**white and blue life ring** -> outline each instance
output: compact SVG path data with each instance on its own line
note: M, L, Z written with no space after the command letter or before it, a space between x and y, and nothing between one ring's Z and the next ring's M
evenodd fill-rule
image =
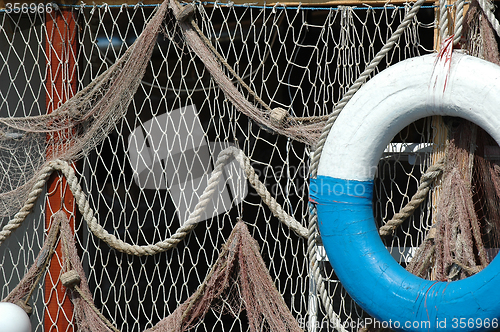
M500 144L500 66L455 51L449 63L441 64L436 54L413 58L396 64L381 72L361 88L348 103L336 121L327 138L318 168L318 176L310 182L310 199L317 207L319 229L326 252L337 276L353 299L368 313L382 322L390 323L394 330L435 331L468 330L473 331L488 330L499 326L500 312L500 258L496 258L483 270L475 275L460 281L442 282L425 280L408 272L393 259L379 237L373 214L373 181L378 162L384 150L394 136L406 126L420 118L436 115L460 117L479 125Z

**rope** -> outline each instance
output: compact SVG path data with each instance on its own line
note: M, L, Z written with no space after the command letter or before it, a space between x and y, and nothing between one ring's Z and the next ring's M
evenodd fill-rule
M39 171L37 179L25 203L22 207L6 225L2 229L0 232L0 246L10 236L13 231L19 227L32 210L37 200L43 189L48 178L53 170L50 165L46 165Z
M137 256L152 255L172 249L188 235L199 223L202 214L217 189L224 167L235 158L239 163L249 181L252 186L277 218L300 236L307 238L307 229L285 211L270 194L266 187L259 179L250 163L249 159L241 150L234 147L230 147L220 152L211 176L205 189L189 218L171 237L154 244L141 246L128 244L105 230L98 222L86 196L79 183L74 170L69 163L61 160L50 161L40 174L35 186L30 194L30 198L20 211L28 211L28 213L17 214L12 221L8 223L0 233L3 237L0 241L0 245L22 222L21 216L25 217L33 207L35 201L50 174L55 170L60 171L66 178L69 187L75 198L79 211L87 222L89 228L94 235L114 249L124 253Z
M421 177L419 186L416 193L412 197L410 201L384 225L379 230L379 235L384 236L391 235L395 229L401 225L407 218L411 216L424 200L425 200L433 182L444 170L444 159L442 159L435 164L429 167L425 173Z
M475 266L469 267L459 261L455 259L452 262L461 268L462 269L466 271L469 275L473 275L478 273L486 266L481 265L477 265Z
M455 45L458 44L462 36L463 27L464 15L464 0L457 0L456 3L456 14L455 19L454 34L454 38L453 42Z
M249 158L244 154L242 150L232 147L231 147L223 151L232 150L227 153L232 153L241 166L245 171L245 173L251 185L257 192L264 202L270 209L274 216L278 218L280 221L299 235L304 238L308 238L308 230L303 226L294 218L286 212L270 193L265 186L259 179L253 167L251 166Z
M421 6L424 4L425 0L418 0L407 14L396 30L385 44L353 84L335 107L324 127L324 128L318 141L311 159L311 177L317 177L317 169L323 148L328 134L336 119L345 106L376 68L380 62L388 53L393 47L418 12Z
M493 10L494 6L490 1L486 0L478 0L478 2L483 11L488 19L488 20L492 26L492 27L496 32L499 37L500 37L500 24L498 20L495 16Z
M341 332L348 332L341 322L341 318L335 312L332 298L331 298L325 285L325 281L321 274L321 270L319 262L317 260L317 240L319 236L319 232L317 228L317 218L316 207L311 204L310 207L308 231L308 253L310 269L310 274L313 278L317 286L317 292L325 309L325 310L330 321L337 330Z

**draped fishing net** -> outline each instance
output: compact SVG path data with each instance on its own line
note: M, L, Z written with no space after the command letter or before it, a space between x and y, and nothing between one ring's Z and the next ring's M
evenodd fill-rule
M1 165L6 176L2 177L0 200L0 216L8 216L19 210L26 199L29 190L33 187L35 175L47 161L57 159L72 161L79 159L93 149L104 139L115 126L116 122L123 117L140 83L146 69L167 9L167 3L159 7L157 14L150 22L132 46L108 69L70 99L59 106L50 114L26 117L8 117L0 119L0 148L2 152ZM76 28L67 35L69 45L78 38ZM60 30L55 29L54 33L62 34ZM69 59L72 64L76 59ZM64 70L62 65L58 70ZM54 11L54 16L58 14Z
M238 316L243 309L246 313L250 331L302 331L299 325L288 309L269 275L265 264L259 252L259 246L250 234L245 224L241 220L236 225L222 248L218 258L204 280L193 295L192 295L173 312L147 331L186 331L200 324L210 309ZM61 230L63 268L65 272L60 278L67 289L74 306L74 315L75 323L79 331L96 332L116 331L117 329L94 306L92 296L78 252L69 220L63 211L55 213L48 238L34 264L19 284L4 300L31 309L27 304L30 292L35 286L41 276L50 256L54 253L57 232Z
M133 245L152 244L170 237L189 220L215 166L219 152L231 146L242 150L270 193L289 215L306 227L308 212L308 169L311 148L324 125L325 118L401 22L412 5L376 7L304 7L258 6L211 3L196 5L192 17L203 35L187 26L191 16L180 22L180 13L168 8L168 4L127 6L62 6L49 13L0 13L0 55L4 64L0 69L0 153L2 172L0 179L2 227L20 209L42 169L56 158L75 163L76 179L104 230ZM222 179L201 218L201 223L172 250L151 256L137 257L117 252L89 231L75 204L65 205L53 197L70 194L60 174L52 175L52 182L61 192L48 185L25 223L0 245L0 298L31 305L34 331L71 330L75 321L98 321L90 330L110 329L95 311L81 311L82 296L90 297L104 318L119 331L144 331L193 304L200 314L188 325L197 331L245 331L257 326L248 310L248 299L263 295L243 285L245 275L273 281L280 308L255 310L257 316L273 311L282 323L288 319L283 303L300 328L334 330L316 294L316 286L309 275L306 240L280 223L247 181L242 167L234 160L223 166ZM400 210L415 192L421 175L431 163L436 126L431 119L423 119L404 129L387 148L379 165L373 211L381 224ZM62 209L71 219L79 259L89 287L81 283L82 295L66 290L59 280L67 269L49 270L56 262L65 267L64 242L61 238L45 273L46 240L53 227L45 220ZM423 7L390 53L386 56L373 74L400 60L434 51L435 6ZM429 199L390 237L384 239L389 250L402 265L407 266L433 225L435 202ZM320 251L318 257L335 312L346 323L357 322L367 316L349 297ZM267 270L248 268L248 274L239 273L243 265L233 264L245 251L231 250L235 232L242 232L238 219L245 220L249 233L259 245L247 244L253 257L261 256ZM222 271L226 287L204 286L210 271ZM199 288L208 287L209 310L192 301ZM188 44L197 41L196 55ZM71 298L76 310L65 304ZM224 61L215 57L211 44ZM213 66L200 62L199 54ZM61 48L60 39L71 41Z

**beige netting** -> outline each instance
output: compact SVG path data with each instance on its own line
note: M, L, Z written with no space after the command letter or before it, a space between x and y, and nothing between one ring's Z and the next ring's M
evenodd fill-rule
M290 312L281 295L277 290L260 255L258 243L251 236L244 222L240 221L236 225L221 251L217 260L195 293L184 302L171 314L146 331L179 332L188 330L202 322L209 310L215 310L237 317L243 309L247 315L250 332L267 331L302 331L297 322ZM43 248L35 263L19 284L4 300L22 305L26 308L33 289L40 278L55 247L57 234L60 228L63 247L63 269L65 273L61 276L61 280L74 306L74 319L79 331L96 332L118 331L99 311L94 304L72 231L67 216L62 210L54 214L51 230Z
M251 91L244 81L232 70L225 60L218 62L216 55L220 56L203 34L194 21L189 23L181 20L191 20L190 15L184 12L193 6L187 6L182 14L179 2L167 0L158 8L157 12L131 47L108 69L52 113L44 115L19 118L0 118L0 150L4 151L0 165L9 176L2 179L0 197L0 216L9 216L19 210L34 182L34 178L39 170L50 160L59 159L70 161L78 160L99 145L115 127L117 122L123 118L143 78L169 5L179 22L185 41L200 58L219 86L239 111L247 115L263 127L275 133L284 134L304 143L314 144L324 124L325 117L307 117L294 119L284 108L272 109L252 92L252 96L261 104L262 110L256 107L241 94L227 75L223 72L224 64L242 85Z
M10 118L0 118L0 136L1 166L5 176L0 184L0 216L10 216L21 207L34 184L36 173L50 160L59 159L70 161L77 160L95 148L115 127L116 122L123 118L142 80L168 8L166 1L158 8L157 12L131 47L115 63L83 89L53 112L45 115Z
M250 331L254 332L261 331L301 331L297 322L291 314L274 284L260 255L258 245L249 232L244 222L240 221L236 225L221 252L218 259L197 291L181 305L169 316L161 321L154 327L147 331L184 331L188 330L200 322L211 308L237 316L242 310L246 311Z
M437 206L436 222L408 267L408 270L422 277L435 280L450 281L462 279L479 272L492 260L496 253L490 252L488 255L487 248L497 248L500 226L498 215L500 192L498 174L495 170L495 164L485 159L485 147L497 145L488 134L474 124L460 118L448 118L445 122L448 132L448 139L445 154L445 170L443 174L442 187ZM468 53L498 64L499 58L498 48L491 25L475 0L465 18L464 47Z
M33 309L29 306L30 298L38 283L41 279L50 261L51 256L53 255L55 246L57 241L61 223L60 218L56 218L50 229L38 255L35 260L35 262L17 285L2 301L14 303L24 308L29 314Z
M233 145L243 150L277 204L298 221L306 224L310 149L305 143L314 142L325 119L408 13L412 5L376 7L276 7L212 3L198 4L192 17L202 33L170 13L166 6L68 6L79 25L79 50L76 73L80 93L52 115L34 117L30 110L37 107L44 113L44 89L36 90L31 105L21 85L32 88L34 80L18 82L23 73L5 79L10 85L0 89L2 100L19 99L18 107L5 102L0 107L9 117L2 124L3 169L13 175L2 177L3 202L10 205L5 215L16 212L36 171L56 156L69 161L81 157L76 179L87 196L97 222L110 233L134 245L152 244L173 235L192 212L187 207L196 205L204 182L184 181L181 176L166 179L172 167L188 179L210 175L221 147ZM338 328L329 321L329 309L348 324L367 316L349 297L320 251L317 256L321 274L327 282L317 286L308 270L307 243L294 232L280 224L233 164L225 168L219 197L209 204L215 212L206 216L201 225L170 252L139 258L115 252L89 232L84 221L75 223L75 238L90 292L71 293L73 299L90 294L110 324L103 326L98 312L78 309L73 317L58 310L57 316L68 321L96 321L87 330L112 329L139 332L152 327L175 312L197 331L247 331L249 324L282 330L282 326L273 325L259 313L249 310L245 302L256 302L254 287L244 285L246 278L236 276L258 252L267 263L250 274L265 283L270 279L302 329L319 326L328 331ZM385 151L379 167L374 203L377 220L388 220L402 208L415 191L422 173L428 168L433 128L428 118L405 128ZM17 285L18 278L27 272L44 244L44 210L57 211L61 207L43 198L26 230L20 230L2 248L0 275L3 298ZM12 57L38 62L40 81L44 81L44 55L35 53L43 32L43 17L1 14L4 26L13 22L17 34L28 40L19 47L5 30L0 30L0 40L8 51L0 53L7 64L15 63ZM402 59L432 52L435 22L435 5L422 9L372 74ZM400 264L407 264L431 228L432 202L426 200L385 243ZM14 302L26 301L25 289L33 289L33 325L36 332L57 327L44 322L47 301L43 295L57 293L56 287L32 286L43 269L40 263ZM239 217L252 222L248 228L261 247L247 252L233 252L226 247L219 251ZM163 161L161 173L151 165L142 174L155 185L149 187L139 182L132 155L135 145L144 150L135 153ZM157 150L149 128L159 129L158 141L186 143L186 151ZM196 45L212 67L205 67L182 33L181 28L202 42ZM165 128L151 125L158 117L174 113L179 116L174 125ZM315 287L323 287L334 305L326 309L321 305ZM281 324L289 324L290 316L280 309L274 310ZM199 285L210 291L202 302L196 290ZM164 15L167 19L163 36L155 38ZM130 138L142 135L145 141L131 144ZM489 192L497 192L498 185L487 188L488 181L482 181ZM224 291L215 287L220 281L229 284ZM218 279L204 279L210 269ZM6 192L23 185L12 197ZM183 195L176 201L172 198L175 190ZM499 181L490 167L492 183ZM0 76L6 78L6 67L1 67ZM130 42L145 30L146 36ZM147 68L144 73L128 66ZM34 38L24 31L38 31ZM77 304L88 306L92 299ZM192 105L190 113L181 111ZM145 51L140 55L138 42ZM238 76L251 88L245 88ZM278 304L265 304L274 309Z

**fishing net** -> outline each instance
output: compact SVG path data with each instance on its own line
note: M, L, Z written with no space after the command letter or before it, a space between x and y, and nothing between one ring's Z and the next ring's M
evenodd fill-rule
M171 314L146 331L186 331L200 324L210 308L236 316L244 309L248 318L249 330L254 332L261 331L302 331L297 322L291 314L269 275L265 264L260 254L257 242L253 239L244 223L240 221L236 225L222 249L218 258L197 290ZM95 307L92 296L78 252L69 220L64 212L60 211L53 215L53 222L48 236L36 261L17 286L3 301L15 303L30 311L31 309L27 303L33 290L47 266L48 259L54 253L57 236L60 229L63 246L64 273L61 278L74 306L74 319L79 331L95 332L118 331Z
M264 263L260 255L257 243L251 236L245 224L240 221L236 225L223 248L217 260L198 290L169 316L161 321L154 327L147 331L185 331L199 323L211 307L220 312L226 312L234 316L238 315L242 310L246 311L250 331L302 331L295 319L288 310L280 295L277 291Z
M212 3L194 5L196 11L168 9L168 5L106 6L62 6L51 13L18 14L1 11L0 54L6 65L0 68L1 116L2 215L11 217L25 201L35 180L49 163L57 158L74 163L76 178L99 225L118 238L133 245L150 245L170 237L189 220L215 166L219 153L228 147L241 149L276 203L303 226L307 225L310 146L316 142L326 117L398 26L412 5L372 7L304 7L258 6ZM270 279L300 329L335 330L315 291L317 286L309 274L306 239L280 222L247 180L244 169L235 159L224 165L216 195L211 197L198 225L174 249L151 256L136 257L116 251L88 230L86 220L76 211L80 202L66 206L52 196L71 196L61 174L53 175L51 181L62 189L62 194L46 186L25 223L0 245L1 298L6 298L28 272L29 280L20 284L20 295L30 288L33 330L72 330L74 321L100 321L88 330L111 329L104 321L120 331L142 331L153 328L191 303L200 315L188 315L195 331L244 331L263 322L261 314L273 311L282 323L291 318L282 309L259 309L255 323L245 303L257 292L249 290L235 272L246 267L238 257L258 253L267 267L249 268L252 277ZM387 148L380 163L375 186L374 213L381 224L395 215L411 198L430 163L435 128L431 119L423 119L404 129ZM64 245L60 240L46 274L41 263L32 272L29 267L44 257L46 233L54 226L52 214L63 209L73 226L79 260L88 283L88 292L81 283L82 294L92 299L105 321L94 311L83 311L66 303L82 295L62 287L60 280L65 271ZM435 5L421 9L392 50L387 54L372 75L398 61L434 51ZM433 224L433 201L428 199L384 242L395 258L404 266L411 262L417 247L423 243ZM347 295L320 248L317 256L336 315L352 326L368 316ZM258 244L250 252L229 250L223 243L235 243L232 230L241 228L236 219L246 220L249 232ZM233 263L221 275L230 287L206 286L209 309L192 298L211 272ZM54 37L61 35L73 46L59 52ZM54 73L61 73L66 86L58 90ZM59 15L65 14L53 31L49 24ZM7 298L11 301L26 303L26 295ZM192 18L200 30L187 26ZM61 270L49 270L59 261ZM220 257L232 258L222 264Z

